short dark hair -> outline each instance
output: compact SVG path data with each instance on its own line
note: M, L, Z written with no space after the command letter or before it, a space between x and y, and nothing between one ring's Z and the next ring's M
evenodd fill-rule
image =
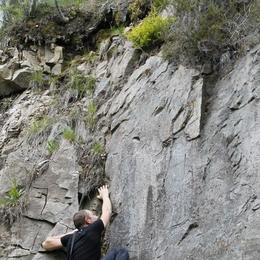
M76 212L73 217L73 221L76 228L78 229L85 225L85 218L88 217L88 212L85 210L81 210L77 212Z

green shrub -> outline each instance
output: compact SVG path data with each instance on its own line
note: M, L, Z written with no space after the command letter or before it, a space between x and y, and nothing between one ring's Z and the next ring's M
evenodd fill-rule
M50 152L50 153L54 152L55 149L59 146L59 142L57 141L53 141L47 140L47 146L46 150Z
M93 128L95 125L97 120L96 119L94 116L87 116L86 122L87 120L87 125L91 128Z
M34 117L33 122L31 126L30 131L30 132L35 133L37 133L41 131L45 130L51 125L52 121L48 116L43 116L42 118L36 119Z
M32 74L31 79L33 81L34 81L38 83L42 83L43 81L43 75L42 71L36 71Z
M96 82L96 78L92 76L89 76L86 80L86 81L83 88L85 91L90 91L88 92L93 93L95 84Z
M37 90L41 89L44 85L44 81L43 72L41 71L36 71L32 74L31 79L30 86L32 87L34 91Z
M95 125L96 121L96 117L95 115L97 111L97 108L94 102L93 101L89 103L87 107L88 113L87 119L87 123L89 127L93 127Z
M123 25L119 25L121 26L112 27L109 31L111 36L114 35L122 35L125 28Z
M235 1L203 0L204 1L194 0L176 0L172 2L177 17L177 21L170 26L165 39L165 44L163 50L164 57L168 60L178 60L191 65L196 65L203 64L204 60L209 60L216 64L218 63L222 53L228 50L234 51L234 53L238 53L238 50L244 47L246 40L246 36L251 34L258 29L259 23L256 13L260 11L260 4L254 0L247 3L239 3Z
M130 4L128 8L129 12L129 14L131 21L138 21L138 20L143 18L146 15L147 9L148 4L146 0L136 0Z
M71 79L70 83L72 88L80 90L78 89L80 89L83 82L83 77L78 71L74 69L75 70L72 70L70 74L71 74L70 77L71 75Z
M63 132L62 136L67 140L74 142L76 141L76 135L75 131L69 128L65 128L63 131Z
M161 15L157 15L155 12L151 12L146 18L144 18L141 24L133 27L132 31L126 32L126 36L129 40L133 42L134 47L139 48L143 48L148 47L156 45L154 44L162 43L165 37L164 35L168 26L170 19L164 19ZM171 19L171 22L173 22L173 19Z
M69 84L72 88L77 90L82 94L84 94L86 92L93 93L96 80L95 77L92 76L86 77L75 69L71 71L71 78Z
M13 184L11 188L8 193L8 196L6 196L6 202L10 204L12 206L16 206L19 202L20 197L21 197L24 192L24 189L18 189L18 186L16 180L15 181L14 179Z
M95 105L93 101L89 103L87 107L89 115L94 116L97 111L97 107Z
M97 154L101 154L105 153L105 149L103 145L99 142L95 142L93 146L92 147L91 152L93 155Z
M8 194L0 199L0 213L1 223L3 224L9 228L11 228L12 224L21 216L23 207L23 202L20 197L24 194L25 190L18 187L16 180L14 180Z
M197 1L193 0L184 1L178 0L175 2L175 7L178 12L178 21L174 24L171 25L171 29L169 31L163 51L165 57L170 60L175 59L186 60L190 63L198 63L203 60L206 59L218 50L223 44L225 35L222 30L224 21L225 22L223 9L213 3L208 4L203 8L199 6ZM205 11L199 11L200 8Z

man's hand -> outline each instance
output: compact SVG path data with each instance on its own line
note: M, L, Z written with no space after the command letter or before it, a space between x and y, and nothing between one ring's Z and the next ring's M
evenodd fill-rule
M109 196L108 186L106 185L104 185L99 188L98 189L99 195L96 197L101 200L102 200L106 197L110 197Z
M99 196L98 194L97 198L103 201L102 204L102 213L100 218L103 222L105 228L108 224L112 213L112 207L111 202L109 197L109 193L108 186L106 185L104 185L99 188L98 187Z

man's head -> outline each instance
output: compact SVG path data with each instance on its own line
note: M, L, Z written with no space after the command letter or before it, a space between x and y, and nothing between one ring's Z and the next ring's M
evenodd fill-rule
M73 221L76 228L79 229L81 228L89 225L96 221L98 218L98 216L94 215L92 211L86 210L81 210L77 212L76 212L73 217Z

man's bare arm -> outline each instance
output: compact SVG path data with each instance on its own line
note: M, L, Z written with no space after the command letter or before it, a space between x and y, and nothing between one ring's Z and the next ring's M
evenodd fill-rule
M68 234L72 234L76 231L78 231L76 230L78 229L74 230L65 234L60 235L56 236L54 236L46 238L46 240L42 243L42 247L46 250L48 251L52 251L57 249L61 249L63 246L61 242L60 238Z
M105 227L108 225L112 212L112 205L109 197L109 193L107 185L104 185L98 189L99 193L100 194L96 197L99 199L103 200L102 209L102 213L100 219L102 220Z

